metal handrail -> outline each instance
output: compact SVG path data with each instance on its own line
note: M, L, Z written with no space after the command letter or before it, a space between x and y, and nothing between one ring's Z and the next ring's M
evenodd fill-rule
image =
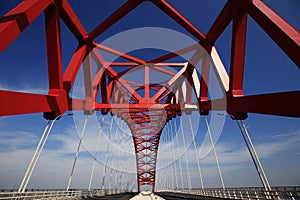
M270 191L264 189L266 188L257 187L235 188L228 188L224 189L216 188L210 188L202 190L203 189L194 189L190 190L186 189L182 190L173 190L168 192L173 192L189 194L205 196L214 197L226 198L233 199L292 199L290 200L300 199L300 186L295 186L297 187L275 187Z
M0 200L8 200L8 199L12 200L17 199L15 200L36 199L49 199L51 198L60 199L79 197L85 197L90 196L88 197L97 196L104 196L107 194L111 194L124 193L128 191L126 190L89 190L91 191L86 190L82 190L78 189L79 190L68 190L70 191L62 190L36 190L26 191L22 193L17 191L6 191L4 190L0 191Z

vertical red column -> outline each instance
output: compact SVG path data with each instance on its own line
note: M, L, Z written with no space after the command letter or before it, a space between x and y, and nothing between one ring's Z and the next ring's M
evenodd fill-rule
M46 119L53 119L59 115L65 112L68 108L68 103L66 91L64 89L63 85L62 62L61 42L60 33L60 11L61 5L59 1L56 1L55 3L48 6L45 10L46 37L46 38L48 69L49 95L53 95L54 97L51 102L49 102L52 111L43 113Z
M242 90L243 84L244 68L245 50L246 38L247 16L246 12L240 7L236 9L236 11L235 15L233 19L232 38L231 62L230 69L230 86L229 90L230 90L233 96L243 96L243 92Z
M92 86L92 63L91 56L89 55L87 55L83 63L83 68L84 78L86 102L85 108L85 112L86 114L90 114L93 112L94 106L94 102Z
M145 87L144 90L144 98L149 99L150 97L149 82L150 76L149 71L149 67L147 66L145 66L145 73L144 80L145 78L144 82L145 80L144 87Z
M57 93L56 89L57 90L59 90L63 88L62 72L62 60L61 49L60 26L60 5L58 4L51 4L45 11L46 34L47 49L48 69L49 89L50 89L49 93Z
M205 56L202 61L201 77L200 88L200 101L204 101L208 100L208 84L209 80L210 66L210 58L207 56Z

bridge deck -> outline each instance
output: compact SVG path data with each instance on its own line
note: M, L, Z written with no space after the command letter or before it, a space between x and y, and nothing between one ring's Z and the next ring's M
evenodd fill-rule
M168 192L158 192L160 193L155 193L158 195L163 198L167 200L179 200L177 199L186 200L214 200L219 199L221 198L213 197L206 197L197 195L187 194L183 194ZM223 197L222 199L224 199Z
M221 198L211 197L205 197L197 195L186 194L182 194L169 192L160 192L156 194L163 198L167 200L176 200L180 199L185 200L202 200L200 199L207 200L214 200L219 199ZM121 200L128 200L138 194L136 193L125 193L123 194L116 194L112 195L100 196L84 198L84 199L91 200L112 200L116 199Z
M101 196L89 197L83 199L90 200L116 200L114 199L123 200L128 200L132 198L133 197L139 193L124 193L120 194L116 194L112 195Z

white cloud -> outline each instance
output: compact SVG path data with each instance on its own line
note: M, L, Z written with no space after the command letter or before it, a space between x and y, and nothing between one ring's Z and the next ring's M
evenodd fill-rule
M5 148L5 151L12 151L22 149L26 149L26 147L32 147L36 145L39 138L35 135L31 133L22 131L18 131L14 132L1 132L0 137L0 149Z
M45 187L49 188L57 187L61 188L65 187L68 180L79 140L79 136L74 126L65 127L62 131L58 130L54 127L49 137L45 147L28 186L29 187L36 187L40 188ZM30 161L39 139L35 133L17 131L11 132L1 131L0 136L0 175L1 179L0 188L10 188L18 186ZM96 166L94 186L99 186L101 177L103 172L103 166L106 161L106 152L110 155L107 159L107 171L118 172L118 174L113 177L121 175L120 171L126 172L130 172L131 178L137 178L131 174L136 172L135 163L135 158L132 140L128 135L122 134L116 135L115 131L112 131L110 141L109 149L107 152L108 130L106 133L101 136ZM87 187L88 184L98 137L98 128L93 123L91 126L87 126L75 170L72 186L78 188ZM109 176L107 176L106 184L108 187ZM125 153L131 151L131 154ZM103 130L107 130L106 126Z
M4 90L20 92L30 93L37 94L48 94L48 88L45 88L33 87L29 85L27 84L29 83L23 83L19 85L9 85L1 83L0 84L0 90Z
M257 152L267 174L273 174L274 177L270 176L271 184L278 185L284 184L295 185L299 185L299 180L296 181L294 172L297 171L297 164L293 165L286 165L276 158L281 157L291 156L291 162L299 163L300 159L298 155L300 139L300 130L295 130L297 131L288 132L283 135L285 137L276 137L270 138L265 142L254 144ZM260 183L250 156L248 151L245 145L219 142L216 147L221 168L225 182L227 178L227 185L234 186L260 186ZM201 158L200 163L202 170L204 180L212 187L220 184L214 156L210 146L202 146L205 150L198 149ZM195 152L192 145L190 149L186 151L189 163L190 170L193 178L194 179L199 177ZM170 155L167 148L165 151L159 152L159 159L158 163L161 174L169 174L166 172L171 170L168 166L168 159ZM180 160L185 177L188 177L185 164L187 162L184 154L180 159ZM184 150L182 146L181 147L171 148L175 153L177 155ZM278 179L274 173L279 174L285 174L285 180L283 183L282 179ZM179 162L174 163L172 167L176 166L178 174L180 174ZM201 157L201 152L210 152L203 157ZM172 162L175 157L171 155ZM290 169L291 173L286 172Z
M65 187L69 176L79 139L78 131L72 126L67 126L62 129L54 130L51 134L45 149L41 156L36 169L30 182L29 187ZM10 188L18 186L33 154L34 149L39 139L35 133L25 132L20 131L14 132L1 131L0 136L0 174L1 180L0 188ZM227 185L234 185L243 184L239 177L243 177L244 185L255 185L259 184L255 171L246 148L239 144L222 143L220 140L216 147L224 177L227 178ZM111 167L118 170L136 172L134 149L131 136L120 132L116 134L114 126L111 134L107 165L108 164L107 172L111 171ZM75 171L73 187L87 187L92 166L92 157L95 151L99 132L94 130L99 130L99 125L91 123L87 127ZM284 155L284 152L290 152L293 150L295 156L299 154L300 130L284 134L286 137L276 136L270 138L267 142L254 144L262 162L271 159L275 155ZM179 177L180 175L178 161L168 168L168 159L173 161L175 157L181 156L180 160L184 174L184 184L187 184L187 172L185 162L185 155L180 155L181 152L185 152L183 146L177 146L174 142L171 146L164 146L163 151L159 151L158 160L158 176L163 174L165 176L171 175L167 170L176 170ZM201 157L201 152L206 152L211 148L207 145L200 147L207 150L205 151L198 149L201 158L200 160L206 186L211 186L220 184L213 155L211 151L207 156ZM102 179L103 167L106 158L108 135L110 122L106 122L103 128L106 133L101 136L94 181L92 185L100 187ZM193 144L187 151L187 155L193 184L199 185L199 177L197 169L197 164ZM113 174L112 179L108 174L106 180L106 186L111 178L114 182L116 177L120 175ZM135 180L135 176L131 175L130 180Z

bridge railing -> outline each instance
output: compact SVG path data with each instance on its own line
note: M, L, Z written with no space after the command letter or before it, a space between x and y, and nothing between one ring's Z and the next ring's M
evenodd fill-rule
M62 190L32 190L21 193L18 192L13 190L0 190L0 200L11 200L18 199L16 200L35 199L78 199L83 197L94 196L104 196L108 194L115 194L128 192L127 190L121 189L116 189L106 190L108 189L102 190L92 190L90 191L77 189L79 190L68 190L70 191Z
M202 189L193 189L187 190L189 189L179 190L174 190L171 192L176 192L181 193L199 195L203 196L216 197L222 198L237 199L282 199L286 200L288 199L295 200L300 199L300 187L296 186L298 187L274 187L271 191L267 191L263 188L255 187L248 188L250 187L244 188L229 188L225 189L213 188L201 190Z

